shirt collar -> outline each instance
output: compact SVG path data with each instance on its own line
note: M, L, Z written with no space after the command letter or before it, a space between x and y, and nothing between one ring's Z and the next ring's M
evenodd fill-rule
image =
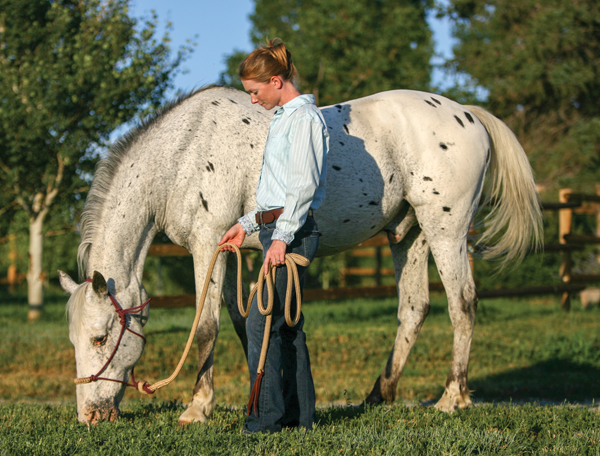
M288 102L282 106L277 110L275 114L282 114L284 112L289 116L296 110L302 106L308 104L315 104L315 100L314 95L310 94L305 94L298 96Z

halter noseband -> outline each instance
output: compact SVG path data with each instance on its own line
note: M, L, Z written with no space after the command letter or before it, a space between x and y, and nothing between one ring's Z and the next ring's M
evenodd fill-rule
M74 379L75 384L83 384L93 382L100 380L110 381L119 383L136 388L141 392L144 392L148 394L153 394L155 391L148 388L148 384L146 383L142 384L134 379L133 368L131 374L131 383L120 380L107 378L98 376L108 367L118 349L125 331L126 330L139 337L146 343L146 339L143 335L136 332L127 327L126 314L131 314L140 312L150 303L150 297L141 305L127 309L123 309L112 294L108 292L109 297L120 320L121 328L120 334L117 342L111 354L106 362L98 372L97 374L87 377ZM84 282L92 282L92 278L87 278Z

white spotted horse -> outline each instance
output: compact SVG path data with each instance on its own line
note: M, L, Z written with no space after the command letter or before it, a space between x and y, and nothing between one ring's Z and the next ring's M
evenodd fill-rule
M389 237L398 289L398 330L391 354L366 402L393 401L401 372L430 307L428 287L428 256L431 251L446 291L454 335L452 359L443 395L435 407L446 412L471 405L467 383L468 363L477 303L477 295L467 252L467 234L479 206L487 171L486 202L492 205L481 241L486 244L485 257L501 257L503 264L520 260L531 244L540 243L541 213L530 165L518 141L505 124L481 108L463 106L441 96L399 89L322 108L330 134L326 200L314 214L322 234L319 257L346 250L384 230ZM87 198L81 221L81 242L78 253L81 276L87 280L79 284L61 272L62 287L72 295L68 301L69 335L75 349L78 377L101 373L102 377L117 381L97 381L77 386L78 419L87 423L116 418L125 387L144 348L143 327L148 315L147 293L142 283L143 266L151 241L159 231L192 253L198 294L201 288L212 253L223 234L238 218L255 206L255 189L261 167L262 153L272 113L250 103L250 96L235 89L209 86L175 100L120 139L100 163ZM215 406L212 376L214 346L219 329L220 304L222 296L243 344L246 330L235 303L235 277L234 256L219 255L196 337L199 350L199 371L191 402L179 422L207 421ZM256 234L247 238L244 247L260 249ZM113 300L128 313L117 314ZM121 319L127 327L121 337Z

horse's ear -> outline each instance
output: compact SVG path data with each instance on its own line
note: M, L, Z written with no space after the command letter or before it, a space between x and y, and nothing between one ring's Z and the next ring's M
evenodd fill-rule
M79 285L74 281L73 281L69 275L64 272L60 270L58 270L59 276L59 281L63 290L70 294L72 294Z
M94 271L92 281L92 285L94 292L100 296L100 297L104 297L107 293L108 289L106 281L102 275L102 274L97 271Z

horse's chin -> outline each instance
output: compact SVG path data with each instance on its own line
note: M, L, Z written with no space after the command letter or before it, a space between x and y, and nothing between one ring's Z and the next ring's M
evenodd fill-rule
M94 407L88 407L84 410L78 414L79 421L88 425L95 424L101 421L106 421L115 422L120 415L120 411L117 405L112 406Z

